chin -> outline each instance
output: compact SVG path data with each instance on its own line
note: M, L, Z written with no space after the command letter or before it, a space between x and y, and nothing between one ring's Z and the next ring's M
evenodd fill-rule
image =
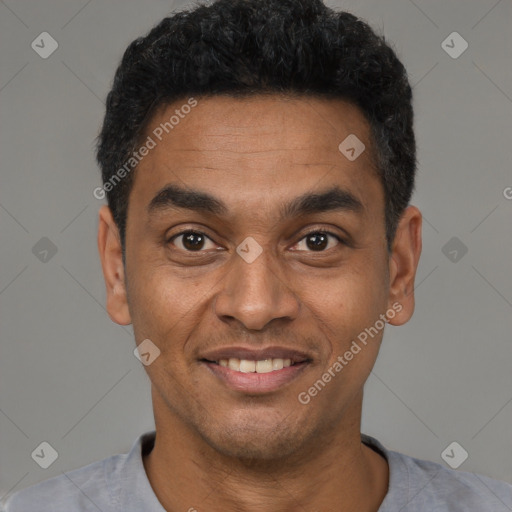
M303 445L306 437L303 429L298 428L297 424L291 425L283 422L276 424L258 424L254 421L252 424L236 425L221 425L219 429L214 432L202 432L203 439L213 448L224 456L238 459L250 463L274 461L284 459L297 452Z
M268 436L248 436L236 439L231 438L227 440L224 439L214 444L214 448L224 456L233 458L250 463L261 462L275 461L286 458L295 452L296 447L289 442L289 439L283 440L269 439Z

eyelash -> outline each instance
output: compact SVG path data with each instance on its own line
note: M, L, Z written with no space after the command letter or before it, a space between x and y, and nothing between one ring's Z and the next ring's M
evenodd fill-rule
M346 241L338 235L332 232L324 230L314 229L304 234L301 238L295 245L296 245L303 240L309 236L313 234L320 234L332 236L334 238L342 245L349 245ZM173 243L175 239L181 236L189 234L193 234L202 236L212 241L213 241L210 237L203 232L189 229L188 229L175 234L166 241L168 244ZM189 251L185 249L185 252L190 253L201 253L203 250L195 251ZM329 249L321 251L297 251L300 252L327 252Z

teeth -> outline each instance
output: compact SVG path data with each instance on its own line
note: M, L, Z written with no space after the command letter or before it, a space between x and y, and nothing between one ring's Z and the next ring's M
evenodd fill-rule
M291 358L286 359L278 358L268 359L255 361L235 358L230 358L228 359L222 359L218 361L219 366L227 367L232 370L239 371L245 373L266 373L277 370L280 370L285 367L291 366Z
M240 369L240 360L236 358L230 358L228 361L228 365L229 369L239 371Z
M283 368L284 367L284 363L283 359L277 358L272 360L272 364L273 370L279 370Z
M240 359L239 371L245 373L255 372L256 370L256 361L251 361L242 359L241 361Z
M264 360L261 360L256 362L255 367L255 371L258 373L267 373L273 371L273 368L272 359L268 359Z

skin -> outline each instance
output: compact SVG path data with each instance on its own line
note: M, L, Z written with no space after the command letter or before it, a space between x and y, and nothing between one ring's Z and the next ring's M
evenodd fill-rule
M114 322L133 325L137 344L149 337L162 354L145 368L152 383L152 397L157 435L154 448L144 459L145 470L157 497L167 511L189 510L292 511L377 511L387 491L390 471L384 458L360 442L360 429L363 387L377 358L383 329L305 406L297 399L350 348L351 342L397 302L403 307L388 323L402 326L414 312L414 281L421 250L421 212L412 205L403 212L390 254L386 248L383 187L374 172L369 126L359 108L341 100L269 96L238 99L223 97L197 98L199 104L139 163L129 200L126 237L126 267L123 263L119 234L107 205L99 211L98 244L107 291L107 311ZM203 351L241 344L257 348L275 344L307 351L313 360L295 379L275 391L261 396L231 390L197 359ZM354 194L365 207L361 212L333 211L279 219L280 205L311 191L319 192L335 185ZM167 209L150 216L146 207L161 188L171 183L204 191L224 202L229 211L221 217L185 209ZM355 161L349 161L337 147L350 134L356 134L367 148ZM237 254L236 247L250 235L264 250L250 265ZM169 242L170 237L187 229L197 230L208 236L198 252L183 244L184 236ZM319 250L307 244L307 233L324 229L348 241L346 245L329 236L329 244ZM151 122L146 136L187 100L160 108Z

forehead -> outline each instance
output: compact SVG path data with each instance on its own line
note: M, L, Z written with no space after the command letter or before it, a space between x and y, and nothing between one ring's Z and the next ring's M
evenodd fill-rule
M274 198L294 197L308 190L322 189L335 185L348 189L365 204L383 198L375 168L369 124L359 109L347 101L306 97L293 98L278 96L239 98L216 96L207 98L185 99L159 107L147 127L141 142L151 139L153 147L138 165L130 199L140 207L146 207L158 191L170 183L210 192L227 203L253 206L270 204ZM354 160L352 148L359 152L364 149Z

